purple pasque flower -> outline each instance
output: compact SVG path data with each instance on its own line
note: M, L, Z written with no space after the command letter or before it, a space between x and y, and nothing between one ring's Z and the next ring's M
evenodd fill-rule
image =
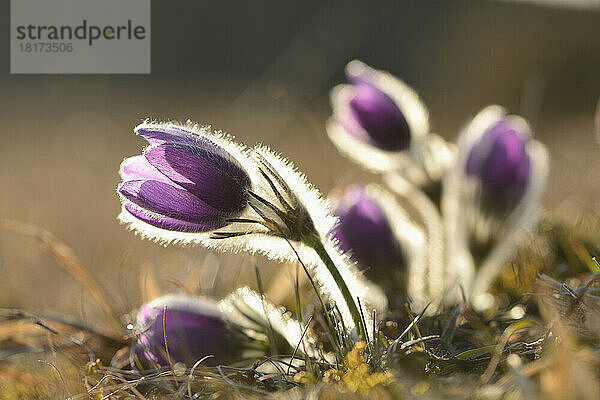
M237 216L247 207L251 183L249 175L241 164L221 145L207 136L200 135L191 128L167 124L144 123L136 128L136 134L146 138L150 144L141 155L128 158L122 163L120 173L123 181L119 186L118 191L122 197L124 211L144 222L155 227L171 231L191 233L206 232L228 225L228 220Z
M151 143L142 156L125 160L121 167L122 183L119 190L123 205L119 220L143 236L165 243L198 244L225 251L241 251L258 252L277 260L295 260L299 256L308 264L315 267L315 278L339 305L345 316L350 316L354 322L362 323L355 299L360 296L380 310L385 307L385 300L377 288L365 284L328 239L328 234L336 220L330 213L328 205L321 195L291 163L260 144L250 150L224 134L212 132L209 128L168 124L144 123L136 128L136 132ZM347 281L352 283L352 292L348 288ZM322 282L332 283L332 274L335 287Z
M346 189L333 214L339 218L339 223L332 232L332 236L337 240L340 250L349 253L352 258L364 267L375 270L393 268L403 261L398 241L388 218L376 199L372 198L365 187L358 185L353 185Z
M513 205L521 199L529 183L531 170L531 161L525 147L528 137L527 133L522 131L520 127L516 126L506 119L501 119L490 126L483 134L480 139L470 150L465 167L467 176L473 176L480 180L482 194L486 200L501 204Z
M273 157L267 149L259 146L251 150L232 141L227 135L213 132L208 128L189 125L183 126L161 123L143 123L136 128L136 133L148 140L150 144L141 155L128 158L121 165L120 173L123 181L118 188L123 204L119 220L144 235L163 242L198 243L214 246L214 239L229 239L258 233L298 240L304 235L315 231L312 219L296 194L268 159ZM223 248L238 248L250 243L243 240L223 242Z
M348 105L349 111L346 120L339 121L347 128L348 132L360 140L364 141L377 148L387 151L402 151L410 145L411 134L409 126L404 115L396 103L384 92L371 83L361 81L353 85L353 92Z
M453 162L455 154L455 148L437 135L430 132L428 112L416 93L403 82L385 71L376 70L355 59L346 65L346 73L349 83L336 86L331 92L331 103L333 112L327 124L327 133L334 144L343 155L371 170L380 173L397 173L418 187L424 187L438 182Z
M142 363L151 363L162 367L181 362L189 366L193 365L197 361L208 356L212 356L204 361L204 365L217 365L230 361L234 353L228 325L215 302L195 297L178 295L167 295L155 299L141 306L137 316L137 329L139 333L135 346L135 354Z
M428 133L427 114L417 95L401 81L387 73L373 69L358 60L354 60L347 65L346 72L350 84L337 86L332 92L332 104L334 111L332 119L333 123L356 141L366 144L375 149L387 152L401 152L409 148L413 140L417 141Z
M531 139L531 132L525 119L512 115L507 115L505 110L498 106L490 106L481 111L470 123L459 141L461 156L460 173L466 180L463 186L467 196L476 197L470 201L476 203L483 215L501 219L513 211L523 200L531 188L538 188L537 192L541 192L547 172L546 155L542 145Z
M541 215L541 200L549 170L549 157L544 145L533 139L528 123L521 117L507 114L504 108L494 105L485 108L477 114L465 128L458 141L458 161L453 172L446 177L443 199L444 217L447 229L446 239L447 269L446 280L456 287L448 297L449 301L459 301L465 293L475 307L485 308L493 298L487 291L500 272L526 238L527 233L537 224Z

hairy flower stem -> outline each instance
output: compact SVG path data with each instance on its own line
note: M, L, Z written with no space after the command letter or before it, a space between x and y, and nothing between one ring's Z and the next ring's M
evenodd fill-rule
M302 242L313 249L321 259L336 283L344 299L358 332L359 340L367 341L368 337L364 321L361 313L357 305L356 300L350 291L346 283L340 273L337 267L329 255L323 244L318 236L313 234L311 235L306 235L302 237Z

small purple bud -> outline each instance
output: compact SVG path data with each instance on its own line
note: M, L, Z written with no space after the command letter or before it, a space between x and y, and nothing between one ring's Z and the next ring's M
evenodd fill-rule
M372 145L386 151L400 151L406 149L410 143L411 135L409 126L402 112L396 103L385 93L373 85L361 82L354 86L354 94L349 103L350 116L353 120L344 122L350 133L360 137L365 131L368 136L363 139Z
M378 204L369 196L364 188L360 186L352 186L347 189L334 213L341 220L333 232L333 237L338 240L340 249L345 252L349 252L352 258L362 266L375 269L384 268L391 268L397 265L402 258L398 244L389 222L386 216Z
M239 215L248 204L248 194L251 184L249 176L240 164L226 150L209 139L180 127L165 125L155 125L137 129L136 133L147 139L152 145L145 150L143 156L137 156L126 159L121 165L121 176L123 181L118 190L125 200L124 208L135 217L149 224L164 229L183 232L205 232L225 226L228 219Z
M210 366L221 364L230 361L233 355L232 344L227 324L215 303L194 297L175 295L165 295L145 304L140 309L137 316L137 328L140 332L135 347L135 352L140 361L145 362L149 361L160 366L169 366L169 358L173 364L181 361L190 367L197 361L207 356L214 356L206 360L204 364ZM165 347L165 331L167 344Z
M529 157L525 149L526 139L525 135L510 124L508 120L504 119L497 122L488 129L470 151L466 165L466 175L477 177L481 184L483 200L494 203L502 208L513 206L521 199L529 182L531 166Z

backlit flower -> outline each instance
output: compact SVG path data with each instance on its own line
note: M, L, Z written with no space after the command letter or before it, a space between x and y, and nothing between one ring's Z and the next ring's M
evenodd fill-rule
M356 298L380 311L386 308L386 300L377 287L362 279L347 258L340 254L328 235L336 220L331 214L328 203L293 165L264 146L258 145L251 149L236 143L227 135L191 124L181 125L147 122L136 127L136 133L147 139L150 145L141 156L126 159L121 166L121 176L123 180L118 189L122 202L122 210L119 219L141 235L165 243L196 243L223 250L244 251L263 254L272 259L296 262L298 257L304 262L324 293L337 303L347 321L346 325L352 330L357 322L362 322Z
M427 185L438 181L453 159L453 148L438 136L430 132L427 112L416 93L403 82L386 72L373 69L358 60L353 60L346 66L346 73L350 83L339 85L331 91L331 100L333 114L326 126L329 136L340 152L354 161L376 172L392 172L399 173L410 182L419 186Z
M251 184L249 175L238 161L220 145L206 136L196 135L185 128L172 125L142 124L136 130L137 134L147 139L150 145L142 155L128 158L121 164L121 176L123 180L118 189L123 198L123 208L125 212L154 227L171 231L195 233L211 231L227 225L229 219L237 217L248 206L249 191Z
M332 232L333 238L337 240L339 248L350 256L364 272L366 276L374 280L387 289L390 295L409 295L417 307L421 307L426 296L425 276L427 272L427 252L425 235L422 229L414 222L409 214L397 201L394 195L378 185L371 184L366 186L354 185L347 188L339 200L334 213L340 220Z
M370 268L392 268L403 262L399 244L392 230L391 225L383 211L374 199L369 196L363 187L356 185L348 188L340 200L334 214L341 220L333 232L333 237L338 240L338 245L342 251L349 252L352 258L358 261L359 265Z
M233 354L233 344L229 337L230 333L225 320L217 305L211 301L189 296L173 295L167 295L155 299L141 306L137 316L137 329L139 335L135 345L135 354L142 363L150 362L160 366L168 366L178 362L182 362L189 366L206 357L204 365L217 365L230 361Z
M502 267L510 258L529 230L534 227L540 216L540 201L545 185L548 172L548 156L544 146L531 138L531 131L526 121L518 116L508 115L501 106L490 106L479 112L467 126L459 138L457 164L444 183L443 209L446 222L448 280L461 285L477 306L484 307L491 298L486 293Z
M525 149L526 142L530 139L528 133L518 124L512 124L509 120L503 119L494 123L484 132L479 141L474 144L468 155L466 163L466 175L479 179L481 195L481 203L492 210L499 210L512 207L519 201L525 192L530 179L531 167L531 160Z
M401 151L409 147L411 134L408 124L402 112L395 103L386 93L369 83L360 82L353 86L353 95L348 104L349 112L347 120L341 121L350 133L376 147L388 151Z

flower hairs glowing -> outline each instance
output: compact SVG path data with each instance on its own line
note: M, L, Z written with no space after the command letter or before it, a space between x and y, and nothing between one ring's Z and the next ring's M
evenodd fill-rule
M118 191L122 201L122 209L119 220L144 237L163 243L199 243L209 238L214 230L229 224L230 219L240 216L247 207L249 189L256 169L247 154L247 149L233 142L229 136L219 132L212 132L209 127L200 127L189 122L185 125L146 122L136 126L135 133L149 142L142 155L125 159L121 165L120 174L123 181L119 186ZM228 188L233 188L233 193L226 192ZM225 179L227 184L218 184Z
M320 356L317 352L317 340L303 323L292 318L289 313L282 307L278 307L256 292L247 287L243 287L236 290L218 303L218 307L231 325L248 337L263 342L269 342L269 328L275 336L276 345L286 346L288 350L295 351L299 354L306 352L308 356L316 358Z
M419 188L398 173L384 174L384 180L392 191L411 208L415 218L422 227L418 227L424 237L424 243L421 253L417 257L426 259L422 262L422 268L412 268L408 286L409 294L413 301L415 308L422 308L431 302L438 303L443 296L446 284L444 255L445 251L444 221L438 208L428 196ZM429 307L428 312L435 312L436 308L434 303L434 307Z
M118 190L123 204L119 220L143 236L164 243L198 244L225 251L246 251L263 254L272 259L283 261L303 261L312 273L323 292L338 304L350 328L357 327L362 336L366 336L366 328L359 326L362 320L357 302L359 298L365 305L383 311L386 306L385 297L377 287L363 279L348 258L341 255L328 236L337 220L331 215L329 204L321 195L292 164L261 144L251 149L236 143L228 135L189 123L185 125L146 122L137 127L135 133L147 139L150 144L142 155L126 159L121 166L121 176L123 180Z
M328 232L335 222L335 218L329 215L327 203L320 195L291 164L273 153L265 145L250 149L233 141L231 136L189 123L185 125L146 122L136 127L135 132L149 141L150 145L144 150L143 155L126 158L121 166L120 174L123 181L118 189L123 205L119 220L144 237L166 244L200 244L225 250L261 252L274 259L288 260L292 257L288 245L262 239L259 245L251 234L282 237L298 242L302 235L313 231ZM168 191L172 186L177 190L174 195ZM215 240L223 238L236 238L230 241ZM154 184L145 187L146 180ZM199 218L207 215L206 222ZM170 204L161 204L174 199ZM173 220L180 222L169 224ZM208 205L206 199L212 200Z

